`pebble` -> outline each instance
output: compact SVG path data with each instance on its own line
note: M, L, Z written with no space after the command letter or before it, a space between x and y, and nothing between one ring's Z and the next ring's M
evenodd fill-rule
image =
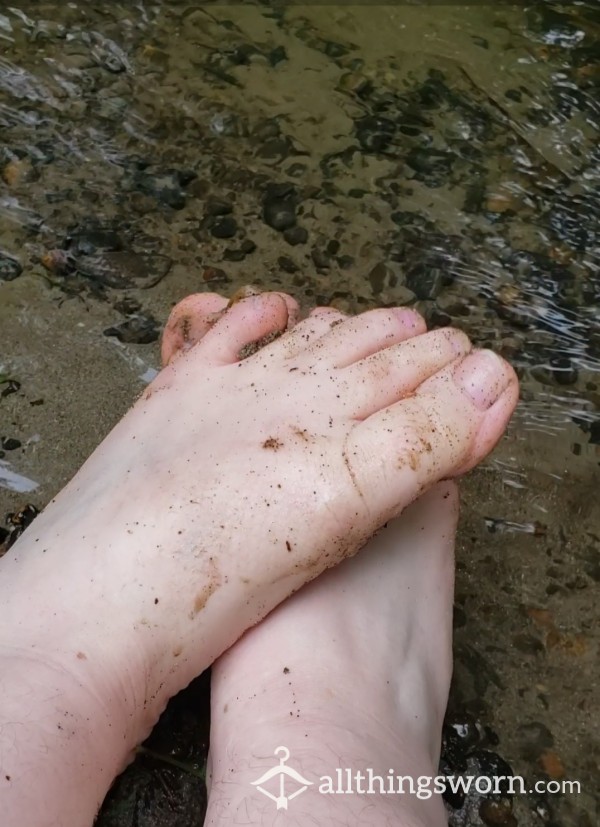
M311 251L311 257L314 264L317 269L324 270L328 269L330 266L330 258L325 251L315 247Z
M340 269L346 270L351 268L354 264L355 260L352 256L345 254L344 255L337 257L336 261Z
M406 158L406 164L417 173L415 177L429 184L434 183L441 184L444 178L450 173L454 159L453 155L447 152L440 150L421 147L414 147L409 153Z
M372 268L367 277L370 283L375 296L381 293L386 285L389 274L389 270L387 266L384 262L379 262Z
M119 312L125 315L132 315L139 312L141 309L141 302L132 296L123 296L123 297L114 302L112 306Z
M284 230L283 235L285 241L292 246L306 243L308 240L308 231L303 227L297 225Z
M164 278L171 268L173 260L166 256L152 253L147 254L125 251L115 251L86 256L75 259L76 268L82 275L107 287L116 288L125 288L133 286L143 289L147 289L156 285Z
M138 173L134 181L134 186L144 193L152 196L159 202L176 210L181 210L186 204L186 195L183 188L196 174L182 171L171 170L154 174L146 172Z
M533 722L525 723L518 727L517 732L520 756L524 760L530 762L537 761L541 754L554 746L554 738L551 732L546 725L538 721L531 721Z
M276 198L265 201L263 208L263 218L266 224L278 231L282 232L295 226L296 222L296 211L294 203L287 199Z
M567 386L575 384L578 380L579 374L577 369L573 364L570 359L566 356L557 355L550 358L550 365L553 376L558 384Z
M298 266L290 257L286 256L280 256L278 259L278 265L284 272L292 274L298 272L300 268Z
M7 451L11 451L20 448L22 444L18 439L12 438L8 438L2 437L1 442L2 448Z
M356 136L362 149L366 152L382 152L389 146L393 139L396 129L396 124L389 119L374 115L370 115L360 119L356 123Z
M479 809L479 815L483 822L490 827L496 827L496 825L505 825L508 827L516 826L517 822L512 812L512 802L507 798L502 798L498 800L484 799L481 803Z
M209 216L223 216L231 214L233 210L233 204L229 201L223 199L211 198L205 203L205 213Z
M231 280L225 271L219 268L208 266L210 267L205 267L202 273L203 282L213 283L211 282L227 283Z
M11 281L19 277L23 271L23 267L17 260L1 252L0 253L0 280L7 281Z
M425 262L414 264L406 275L406 286L415 294L418 299L425 300L427 299L432 300L438 297L442 291L444 286L444 275L441 268L429 266Z
M0 398L4 398L10 395L19 391L21 387L21 383L17 380L6 378L4 375L0 374L0 385L2 385L2 389L0 392Z
M103 226L94 222L80 225L69 233L66 238L66 245L71 253L76 256L81 255L91 255L97 252L102 251L108 252L119 251L123 250L123 243L118 233L111 228Z
M160 324L151 316L136 315L118 325L110 327L104 330L104 335L108 337L115 337L121 342L125 343L148 344L158 340L160 333Z
M269 62L272 67L276 67L280 63L289 59L285 47L281 46L281 45L274 48L267 54L267 58Z
M302 177L306 173L307 169L307 165L299 162L295 162L288 167L285 171L288 176L296 178Z
M249 239L244 239L238 249L227 248L223 255L223 259L227 261L240 261L246 258L246 256L254 252L257 248L256 243Z
M214 223L210 229L211 234L216 238L223 239L232 238L236 233L238 229L238 225L235 219L231 216L226 215L222 217Z

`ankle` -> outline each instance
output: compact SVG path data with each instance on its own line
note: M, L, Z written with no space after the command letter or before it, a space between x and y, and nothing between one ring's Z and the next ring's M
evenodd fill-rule
M51 655L43 655L33 647L23 648L1 646L0 651L0 673L2 677L2 703L0 707L0 786L4 825L60 823L69 824L91 824L105 793L114 777L127 764L128 752L123 743L124 710L117 700L109 698L90 683L81 667L69 669Z

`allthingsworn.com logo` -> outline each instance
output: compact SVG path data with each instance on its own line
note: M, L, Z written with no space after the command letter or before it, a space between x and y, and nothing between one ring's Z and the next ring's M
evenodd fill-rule
M577 781L537 781L529 787L522 776L416 776L397 775L391 768L385 776L370 769L359 771L348 768L336 768L331 775L319 776L318 782L307 779L299 771L288 765L290 750L284 746L278 746L273 753L279 759L277 765L268 770L252 784L259 792L274 802L277 810L287 810L290 802L314 786L319 794L330 795L412 795L424 800L448 792L469 794L472 790L482 795L498 794L511 795L518 793L523 795L546 793L552 794L581 793L581 784Z

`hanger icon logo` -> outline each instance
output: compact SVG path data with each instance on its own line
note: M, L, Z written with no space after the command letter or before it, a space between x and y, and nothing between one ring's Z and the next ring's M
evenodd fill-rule
M292 800L304 792L313 782L306 779L297 771L286 765L290 757L290 752L285 746L279 746L274 750L274 755L279 758L279 764L266 772L257 780L251 783L263 794L275 802L277 810L288 810L288 802ZM263 786L274 778L278 778L278 792L274 793ZM286 783L289 787L290 782L295 782L301 786L293 792L286 794Z

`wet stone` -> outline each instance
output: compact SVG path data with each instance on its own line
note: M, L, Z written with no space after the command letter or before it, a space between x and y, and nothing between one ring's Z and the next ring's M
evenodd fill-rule
M343 57L349 53L350 49L342 44L332 41L325 41L323 50L326 55L331 58L335 59Z
M229 200L213 198L207 201L205 205L205 214L209 216L223 216L231 214L233 210L233 205Z
M159 202L176 210L184 209L186 202L186 195L183 188L192 180L195 174L176 170L153 174L146 172L138 173L134 181L134 186L144 193L153 197Z
M534 721L529 723L521 725L518 729L517 733L520 744L520 754L523 759L530 762L536 762L541 754L554 746L554 737L548 728L542 722Z
M415 294L418 299L425 300L432 300L438 297L444 288L444 273L440 268L428 266L426 262L413 265L406 275L406 286Z
M329 268L330 264L330 258L325 251L315 247L311 251L311 258L316 268L320 270L325 270Z
M355 261L353 257L345 254L336 258L336 261L341 270L345 270L349 269L354 265Z
M8 396L18 392L21 387L21 383L18 381L13 379L7 378L0 373L0 384L1 388L0 393L0 398L4 398Z
M389 276L389 270L386 264L382 262L378 262L371 270L368 275L368 279L371 285L374 295L381 293L385 286Z
M308 231L303 227L299 226L295 226L284 230L283 235L286 242L292 246L306 243L308 240Z
M269 63L272 67L276 67L280 63L284 61L288 60L288 56L285 47L280 45L272 49L267 55L267 59Z
M572 385L576 383L578 379L578 370L567 356L554 356L550 358L550 365L552 373L557 383L563 385Z
M241 261L257 249L256 243L249 239L244 239L239 248L235 249L229 248L223 253L223 259L227 261Z
M124 315L132 315L139 312L141 309L141 303L135 298L131 296L123 296L123 297L115 301L112 306L116 310Z
M0 280L5 281L10 281L14 280L20 276L23 270L23 268L17 260L1 252L0 253Z
M216 238L223 239L231 238L236 234L238 227L236 220L231 216L223 216L214 223L210 229L211 234Z
M290 155L293 151L293 146L289 138L285 137L281 137L270 140L262 144L257 151L257 156L265 161L270 161L280 163Z
M381 152L388 148L392 141L396 130L396 124L390 119L375 115L371 115L360 119L355 124L356 132L356 136L363 151L375 153Z
M118 325L110 327L104 330L104 335L108 337L115 337L122 343L148 344L158 340L160 333L160 326L156 319L151 316L136 315Z
M171 268L173 262L169 257L157 254L147 254L122 251L124 252L110 252L87 256L83 256L75 260L75 265L78 272L103 286L114 288L125 288L133 286L143 289L147 289L156 285L164 278Z
M517 102L522 102L522 94L519 90L515 89L509 89L505 91L505 96L510 100Z
M281 269L285 272L291 274L298 272L300 268L298 266L290 257L286 256L280 256L278 259L278 264Z
M22 443L18 439L12 438L8 438L2 437L0 441L2 446L2 449L6 451L12 451L17 449L21 447Z
M367 98L373 90L373 84L366 76L359 72L349 72L341 76L338 85L338 89L344 92L350 93L362 99Z
M498 800L484 799L481 803L479 809L479 814L482 822L490 827L496 827L496 825L505 825L508 827L516 826L517 822L512 812L512 802L507 798L501 798Z
M445 177L447 177L451 171L454 160L454 156L450 153L439 150L420 147L416 147L411 150L406 158L406 163L415 173L417 179L429 184L441 185Z
M266 201L263 207L263 218L266 224L278 231L282 232L292 227L296 224L296 211L294 203L288 199L274 198Z
M76 256L83 255L91 255L101 251L104 252L110 252L121 251L123 248L123 243L119 235L111 228L90 222L87 226L84 224L71 230L67 236L66 241L66 245L71 253Z
M307 168L306 164L296 162L292 164L285 170L286 174L291 177L298 178L302 177L306 172Z
M519 651L527 655L532 655L543 654L545 650L544 646L540 640L532 635L524 633L513 636L512 640L513 646Z
M203 281L209 283L217 282L218 283L228 283L230 279L226 272L219 268L209 266L204 268L202 275Z

